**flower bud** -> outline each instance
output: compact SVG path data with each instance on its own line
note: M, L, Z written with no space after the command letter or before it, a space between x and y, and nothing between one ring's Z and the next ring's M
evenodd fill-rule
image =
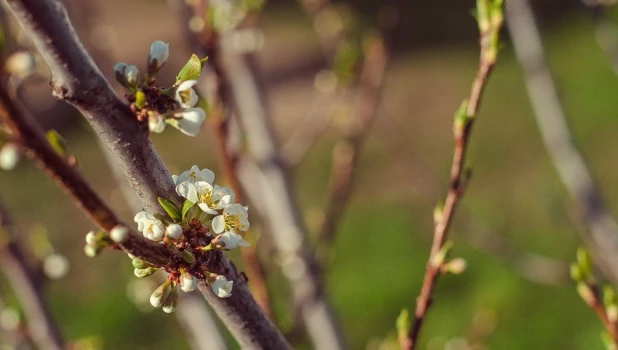
M100 246L86 245L85 245L84 249L84 253L89 257L95 257L100 253L101 249L101 247Z
M150 52L148 57L147 72L152 75L157 73L160 68L167 62L169 55L169 44L165 43L161 41L157 40L152 43L150 48Z
M166 280L166 282L157 288L153 293L150 298L150 302L152 306L156 308L161 307L171 292L170 282Z
M133 265L135 269L146 269L152 267L150 264L143 260L136 257L132 259L132 265Z
M139 72L138 68L134 65L130 65L125 68L124 72L124 76L127 82L130 86L136 86L138 82L138 78Z
M178 224L172 224L166 227L166 234L170 239L174 239L175 240L181 237L183 233L182 227Z
M120 62L122 63L117 63L114 67L114 72L116 80L124 86L126 87L128 84L125 77L125 71L128 65L126 63Z
M120 225L116 225L110 232L110 237L113 241L117 243L121 243L127 239L128 238L129 230L127 227Z
M180 280L181 288L184 292L190 292L195 290L197 286L197 279L192 275L188 273L186 273L182 275Z
M163 311L167 313L169 313L173 312L177 305L178 299L178 292L176 286L172 286L170 294L168 296L164 302L162 306Z
M24 78L33 73L36 67L36 60L34 56L31 52L24 51L20 51L13 54L6 59L5 66L6 71L19 77Z
M96 233L93 231L89 231L91 232L88 232L85 238L87 245L96 246L98 243L98 239Z
M20 157L20 153L19 146L13 142L9 142L0 148L0 169L7 170L12 170L16 165Z

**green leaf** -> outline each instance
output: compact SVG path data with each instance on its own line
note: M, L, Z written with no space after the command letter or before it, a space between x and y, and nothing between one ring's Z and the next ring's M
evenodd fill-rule
M164 209L169 216L173 221L177 222L181 220L181 215L177 205L173 202L169 200L159 197L158 200L163 209Z
M182 220L184 220L187 213L195 204L195 203L188 201L190 200L185 200L184 204L183 202L182 213Z
M184 81L192 80L196 80L200 75L202 69L207 59L207 58L200 60L197 55L193 54L188 61L180 71L177 76L177 84Z

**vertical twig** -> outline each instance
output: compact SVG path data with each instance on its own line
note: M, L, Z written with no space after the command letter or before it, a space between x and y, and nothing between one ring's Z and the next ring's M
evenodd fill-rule
M29 334L34 343L41 349L50 350L62 350L65 345L62 335L44 299L38 274L34 272L30 266L25 252L16 240L11 237L10 219L1 202L0 203L0 266L5 274L26 314Z
M401 348L413 349L418 345L417 341L423 324L432 301L432 297L443 261L439 261L440 254L446 242L455 211L464 192L468 173L464 169L466 152L468 148L472 127L476 118L486 84L497 59L498 37L503 22L501 1L483 0L477 0L477 19L480 35L480 53L478 70L468 99L456 114L453 130L455 144L451 167L449 188L443 206L436 217L432 245L420 293L416 301L416 306L413 323L407 338L401 340Z
M584 158L573 141L551 73L545 61L542 43L530 4L527 0L519 0L506 2L507 23L517 57L523 70L528 94L544 144L553 163L568 192L581 212L581 220L586 229L582 234L583 239L587 242L600 268L614 283L618 283L618 225L603 200L602 195L596 186L592 175L587 166Z
M590 13L593 21L596 40L610 62L615 74L618 75L618 28L612 20L607 12L610 5L611 1L597 0L582 0L584 6L588 7Z

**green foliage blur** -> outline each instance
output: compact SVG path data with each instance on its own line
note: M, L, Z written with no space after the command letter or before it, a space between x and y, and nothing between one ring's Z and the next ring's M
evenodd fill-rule
M421 337L422 349L441 349L459 339L491 349L600 349L602 326L593 313L579 298L568 276L568 267L579 241L574 209L543 147L527 99L523 78L507 40L489 84L473 135L470 157L474 173L452 229L453 257L463 257L469 262L465 274L440 278L433 305ZM464 19L466 38L434 45L406 44L404 34L388 71L379 115L365 145L348 211L339 231L331 261L327 261L326 288L341 318L351 349L378 349L386 336L394 337L396 319L403 307L413 311L431 242L433 208L446 191L452 150L451 117L470 88L477 64L475 22L465 9L447 15ZM27 160L14 171L0 173L0 194L25 234L39 223L45 225L57 250L69 258L72 271L63 279L50 282L46 291L54 313L68 339L99 337L105 349L184 349L189 347L174 317L155 310L139 310L127 295L128 283L134 280L129 258L118 252L106 252L94 260L83 255L84 234L94 227L56 185ZM576 141L583 150L611 208L618 208L618 169L615 165L618 142L618 77L596 42L589 17L581 7L542 23L544 41ZM281 6L267 7L262 20L266 44L259 57L267 82L282 66L321 54L310 23L296 7ZM105 7L104 17L119 38L112 55L118 60L142 62L152 39L168 40L177 62L170 62L170 79L190 54L183 46L178 26L162 3L143 22L151 22L151 31L143 31L128 43L122 43L123 30L135 29L124 24L130 15ZM70 151L77 157L79 169L94 185L100 194L131 223L134 214L127 208L93 134L83 120L77 120L61 130ZM340 136L336 130L341 121L335 117L332 130L323 137L293 174L308 225L315 232L325 200L332 148ZM313 74L283 77L269 84L271 108L282 143L312 107ZM188 138L172 130L152 138L173 174L194 165L211 168L219 175L213 134L206 128L198 138ZM284 329L290 325L287 287L273 264L270 283L278 316ZM4 279L0 279L0 290L14 306L18 305ZM458 30L443 22L442 30ZM442 0L444 7L457 0ZM436 13L433 21L442 21ZM109 74L112 67L102 67Z

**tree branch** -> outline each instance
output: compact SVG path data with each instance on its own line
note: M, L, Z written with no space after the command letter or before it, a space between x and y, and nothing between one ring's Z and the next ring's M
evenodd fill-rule
M7 213L0 202L0 266L4 272L26 314L29 334L34 343L41 349L50 350L59 350L64 349L65 345L62 335L48 308L38 281L37 276L30 267L26 254L20 245L9 232L11 223ZM4 233L7 237L2 237Z
M413 349L418 345L418 338L428 310L431 304L434 290L444 261L436 261L446 242L455 211L464 192L467 178L464 168L466 154L469 144L472 127L476 118L486 84L497 58L498 35L502 25L502 17L500 8L500 15L485 14L485 16L477 15L480 33L480 53L478 70L468 99L456 114L453 130L455 144L451 170L449 189L443 206L436 216L432 245L421 290L416 302L414 321L407 338L401 341L402 348ZM489 6L490 1L480 0L477 5Z
M506 1L507 23L517 57L523 70L529 97L543 141L551 159L568 192L581 212L581 220L586 229L582 232L582 237L593 253L595 260L606 276L612 280L614 284L618 284L618 225L606 205L582 154L573 141L550 70L546 63L539 31L534 20L534 16L529 2L525 0Z
M284 162L280 159L272 126L268 117L264 93L257 80L257 69L253 54L249 53L240 53L233 48L232 39L236 30L231 30L218 36L213 31L206 34L216 37L209 42L219 45L206 47L225 90L223 96L225 105L233 108L246 137L248 153L257 166L257 182L265 195L259 198L252 198L253 203L262 203L264 219L280 256L282 269L291 287L295 305L300 313L314 347L320 349L342 349L344 343L331 308L323 292L318 273L318 267L311 254L307 242L307 233L300 216ZM199 17L204 13L196 12ZM253 192L245 191L249 196ZM187 6L184 1L181 6Z
M53 76L52 83L54 94L77 107L84 115L116 158L147 211L161 212L157 197L177 199L171 177L149 140L146 127L140 127L128 108L113 93L110 87L79 42L60 2L52 0L5 0L40 52L49 66ZM246 283L230 261L222 254L213 254L217 259L209 268L214 272L224 273L228 279L235 280L233 297L223 299L215 297L209 289L202 286L202 292L213 308L243 348L286 349L291 348L281 334L262 312L248 291ZM151 245L160 246L132 233L127 240L137 244L131 248L140 252L137 256L152 255L159 250ZM63 173L59 180L76 180L75 175ZM57 160L50 165L66 171ZM55 155L45 154L47 160L54 160ZM43 141L34 141L36 146L42 147ZM106 223L113 223L112 217L108 217ZM82 204L91 199L81 198ZM156 264L152 259L145 259Z

